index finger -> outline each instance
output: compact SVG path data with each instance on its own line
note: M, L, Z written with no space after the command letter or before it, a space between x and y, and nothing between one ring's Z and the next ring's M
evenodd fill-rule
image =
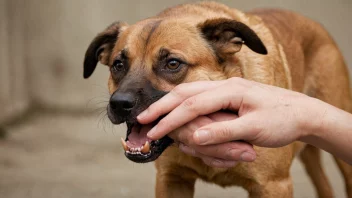
M200 81L188 83L181 84L177 86L167 94L163 97L151 105L144 111L139 115L137 117L139 123L143 124L147 124L154 121L161 116L167 114L183 102L183 101L192 96L223 84L225 83L224 79L223 81Z
M185 124L199 116L213 113L223 109L236 110L241 106L242 100L242 95L246 87L241 85L233 87L232 83L225 86L216 87L215 89L205 91L197 95L191 97L184 101L163 118L159 122L151 131L147 134L149 138L155 140L160 138L164 136L173 130ZM230 88L231 92L228 92Z

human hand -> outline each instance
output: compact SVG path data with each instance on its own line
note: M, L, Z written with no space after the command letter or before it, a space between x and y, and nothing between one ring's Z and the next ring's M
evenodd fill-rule
M255 152L253 149L252 145L245 142L238 141L212 145L198 145L194 142L193 135L195 131L199 128L208 124L221 121L232 120L238 118L237 114L222 112L217 112L204 116L200 116L180 127L174 130L167 135L170 137L178 144L180 149L185 153L191 155L195 157L201 158L204 163L210 166L221 168L227 168L232 167L236 165L238 161L243 161L250 162L254 160L256 156Z
M231 111L238 112L239 119L234 119L210 123L197 129L192 135L191 139L197 145L214 145L237 140L244 140L252 144L265 147L278 147L283 146L298 140L305 131L305 126L310 118L310 124L316 124L313 118L317 116L313 111L309 111L305 108L309 102L309 97L299 93L239 78L231 78L231 79L220 81L210 81L196 82L179 85L168 94L150 106L148 109L138 116L139 122L143 124L150 123L162 115L168 114L148 133L149 138L154 139L158 139L202 115L206 115L226 109Z

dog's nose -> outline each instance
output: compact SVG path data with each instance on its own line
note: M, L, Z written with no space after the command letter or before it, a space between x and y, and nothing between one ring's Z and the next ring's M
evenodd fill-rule
M133 94L129 93L117 93L117 92L112 95L112 96L109 103L112 110L113 110L117 113L122 113L124 114L130 112L135 105L135 98Z

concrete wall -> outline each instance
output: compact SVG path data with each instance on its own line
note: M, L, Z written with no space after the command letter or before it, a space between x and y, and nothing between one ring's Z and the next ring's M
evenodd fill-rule
M26 53L27 49L25 43L25 15L26 11L24 7L21 6L21 2L17 0L11 1L0 0L0 123L9 120L22 113L28 108L30 95L29 92L27 69L25 61L26 61Z
M134 23L136 21L155 14L169 6L190 1L176 0L171 1L161 0L150 1L136 0L123 1L119 0L38 0L0 0L0 40L1 44L0 51L0 110L0 120L16 109L24 109L29 101L51 107L69 109L76 109L95 108L99 102L106 101L108 96L106 82L108 71L106 67L100 65L89 80L82 80L82 65L84 53L89 43L96 34L112 22L118 20ZM236 0L223 0L222 2L230 6L246 10L261 7L279 7L294 10L321 22L331 33L341 48L348 64L352 65L351 47L352 43L352 27L349 22L352 17L352 0L346 0L248 0L244 1Z

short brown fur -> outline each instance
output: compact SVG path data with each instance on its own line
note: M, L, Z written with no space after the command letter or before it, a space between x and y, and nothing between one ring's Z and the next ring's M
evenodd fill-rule
M214 2L203 2L195 4L187 4L167 9L155 17L150 18L128 27L126 25L119 35L118 41L110 56L108 65L111 65L117 55L127 46L130 60L130 68L135 76L141 75L151 82L153 86L160 90L169 91L179 83L203 80L220 80L232 77L240 77L301 92L329 103L351 113L351 99L348 72L342 56L334 41L320 24L292 12L280 10L257 10L245 13ZM217 184L221 186L241 186L248 191L250 197L293 197L292 179L290 173L290 167L295 156L299 155L316 187L319 197L332 197L332 191L321 166L320 160L319 149L297 142L290 145L277 149L255 147L258 157L254 163L239 163L236 167L229 169L212 168L206 165L199 159L184 154L175 147L169 147L156 161L157 174L156 197L160 198L183 197L193 197L195 180L199 178L205 181ZM216 54L196 28L207 19L216 19L219 18L239 21L250 27L260 38L268 51L267 55L256 54L245 45L234 55L218 62ZM161 45L186 59L191 66L178 77L183 80L172 79L168 76L157 76L152 68ZM340 160L336 159L346 181L346 189L348 196L352 198L352 170L350 166ZM118 82L110 77L109 88L111 95L118 87Z

